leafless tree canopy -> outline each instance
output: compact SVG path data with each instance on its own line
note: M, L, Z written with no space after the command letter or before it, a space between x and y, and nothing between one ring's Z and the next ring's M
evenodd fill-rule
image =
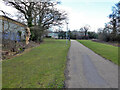
M114 4L116 5L112 7L112 12L109 16L110 22L106 23L104 28L100 30L99 31L99 39L105 41L120 41L120 1L116 4Z
M63 23L63 19L64 21L67 17L67 13L64 11L58 10L56 7L56 5L59 3L54 0L42 0L38 1L40 0L37 1L37 0L33 2L28 0L4 0L4 1L6 4L7 5L11 6L17 9L19 12L18 16L22 18L24 17L24 18L27 22L28 27L32 28L33 30L33 28L41 32L42 32L50 28L51 26L56 25L61 25Z

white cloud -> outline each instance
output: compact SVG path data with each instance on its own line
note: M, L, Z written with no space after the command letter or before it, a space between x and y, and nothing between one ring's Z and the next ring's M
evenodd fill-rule
M83 12L78 12L74 10L70 7L66 7L66 6L59 5L58 8L62 9L68 12L69 22L69 28L70 30L79 29L85 25L87 24L91 26L91 30L89 31L97 31L98 28L103 27L104 27L104 24L110 20L106 17L104 18L92 17L89 15ZM66 26L65 25L64 30L66 30Z
M64 5L60 5L58 6L57 7L57 8L67 11L69 19L69 26L70 30L79 29L86 24L89 24L91 26L91 30L93 31L97 31L97 28L102 27L104 27L104 23L108 22L108 18L107 17L103 18L100 18L92 17L88 15L84 12L79 11L75 11L72 7L62 6ZM4 2L0 1L0 10L3 10L7 12L13 14L11 15L16 15L14 14L18 11L17 10L9 6L7 6L4 4L2 3ZM64 27L64 30L66 30L66 24ZM69 1L67 0L63 0L65 1L63 2ZM69 0L70 1L73 1L74 3L74 1L73 0ZM76 3L76 1L80 1L79 0L75 0ZM2 14L1 12L0 15Z
M63 2L79 2L77 3L82 2L87 2L85 3L94 2L118 2L120 0L60 0Z
M2 10L12 15L13 17L17 11L17 10L10 6L6 6L4 2L1 0L0 1L0 10ZM2 11L1 13L0 11L0 15L3 15Z
M80 12L75 12L72 8L60 5L56 7L63 10L64 10L68 13L68 17L69 21L68 20L69 24L69 28L72 29L76 29L80 28L80 25L83 24L84 24L84 20L83 19L84 13Z

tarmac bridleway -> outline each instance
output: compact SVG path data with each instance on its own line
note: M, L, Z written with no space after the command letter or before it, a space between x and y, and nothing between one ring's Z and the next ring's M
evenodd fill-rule
M68 63L67 68L69 72L67 75L68 79L66 79L65 84L67 88L118 88L118 66L113 63L110 61L105 59L99 55L95 53L91 50L86 47L75 40L71 40L71 45L68 55L68 59L69 59Z

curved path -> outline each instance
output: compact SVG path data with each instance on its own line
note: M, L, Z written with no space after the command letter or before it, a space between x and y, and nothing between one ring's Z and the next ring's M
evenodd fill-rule
M70 78L68 79L67 79L65 83L67 88L118 88L118 66L108 60L106 60L100 56L95 53L91 50L84 46L78 42L74 40L71 40L71 46L68 54L68 58L69 60L67 68L69 72L67 76Z

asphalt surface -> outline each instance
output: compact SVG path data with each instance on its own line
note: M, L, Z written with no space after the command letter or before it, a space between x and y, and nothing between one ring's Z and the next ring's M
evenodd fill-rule
M71 40L71 45L68 55L69 62L68 60L67 68L69 72L68 74L67 72L67 77L69 77L65 82L67 88L118 88L118 66L113 63L110 61L103 58L86 47L78 42L74 40Z

